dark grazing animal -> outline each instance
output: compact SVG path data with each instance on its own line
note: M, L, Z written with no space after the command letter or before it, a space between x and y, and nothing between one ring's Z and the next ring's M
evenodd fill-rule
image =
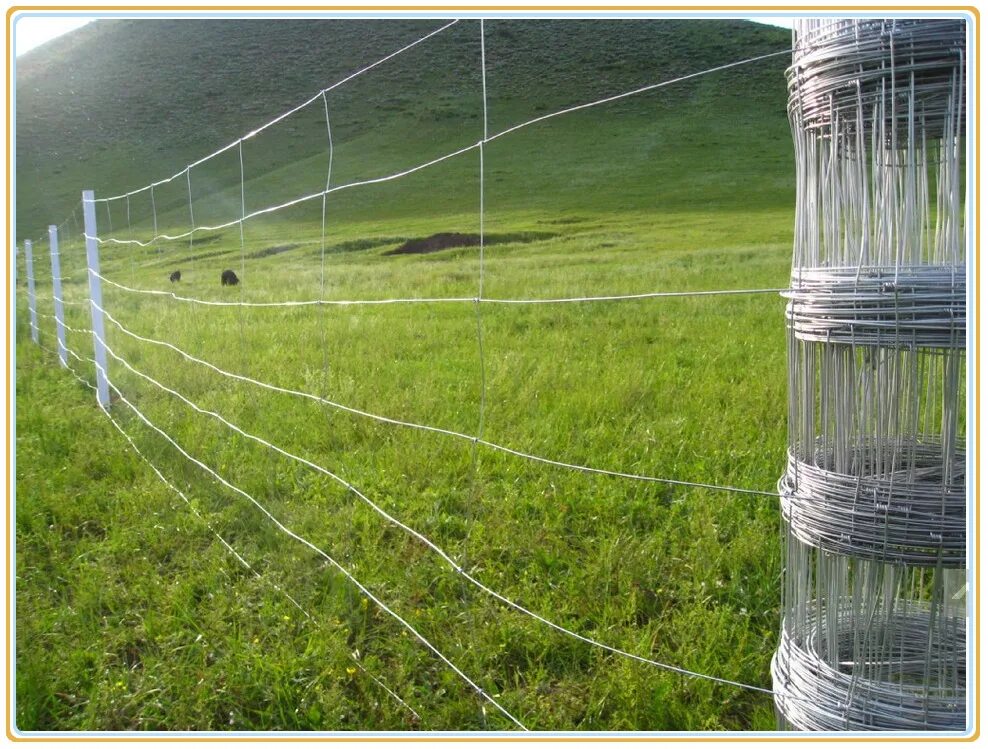
M221 285L225 286L228 285L233 286L239 284L239 279L233 270L227 269L222 272L221 277Z
M181 271L177 270L172 272L169 278L170 282L177 282L181 280Z

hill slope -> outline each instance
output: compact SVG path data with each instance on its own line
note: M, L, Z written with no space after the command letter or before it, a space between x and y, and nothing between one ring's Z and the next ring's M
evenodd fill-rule
M439 20L108 20L95 22L18 59L16 89L17 213L21 236L32 236L69 213L84 186L104 195L134 188L166 176L307 99L316 92L447 23ZM724 20L682 21L493 20L485 23L489 133L550 111L787 47L788 33L749 22ZM332 92L330 102L336 147L364 137L364 153L417 148L416 137L428 130L438 146L480 136L481 99L479 22L462 22ZM784 55L709 78L699 78L663 91L661 101L632 98L621 106L653 118L657 107L676 117L693 113L733 128L759 122L759 164L786 184L791 151L784 118ZM252 158L250 173L257 175L325 151L326 135L321 103L289 123ZM735 157L707 145L695 157L727 169Z

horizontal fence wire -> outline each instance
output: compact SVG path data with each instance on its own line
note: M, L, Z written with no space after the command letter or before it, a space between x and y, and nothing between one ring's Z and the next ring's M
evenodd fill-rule
M161 436L189 461L197 466L226 488L248 500L284 534L311 550L342 574L382 611L395 620L418 641L444 663L481 697L522 730L528 730L520 721L458 667L411 624L376 596L348 570L325 551L306 538L296 533L286 526L252 495L235 485L184 449L177 441L156 425L128 399L109 379L106 370L93 360L93 365L106 377L110 388L116 395L116 399L124 404L145 424ZM104 342L100 339L113 356L118 359Z
M562 626L521 605L489 587L466 571L443 549L427 537L391 515L352 484L328 469L277 446L261 437L248 433L219 414L196 404L180 393L168 387L152 377L138 370L100 339L109 354L131 372L163 391L177 398L198 413L210 416L238 434L326 476L352 493L386 521L422 543L441 558L452 570L477 589L512 609L562 634L608 652L685 676L764 693L773 693L770 689L693 671L642 656L611 646Z
M777 492L758 490L704 482L695 482L609 470L560 461L532 454L501 445L474 435L438 427L387 417L341 404L313 394L282 387L228 371L195 356L168 342L140 335L130 330L105 309L94 303L94 307L98 310L123 333L139 341L170 349L187 360L208 368L222 376L257 386L271 391L315 401L339 410L380 422L454 437L518 457L541 463L588 473L669 485L723 491L776 498Z
M722 289L708 290L663 291L621 295L581 296L575 297L545 298L440 297L419 297L376 299L334 300L321 299L267 302L225 301L207 300L182 296L169 291L136 288L114 281L99 273L91 271L98 278L116 288L129 293L165 297L181 302L218 307L276 308L283 307L392 305L397 304L438 304L447 303L470 304L475 303L501 305L527 305L581 303L612 301L625 301L664 298L681 298L711 296L778 294L786 292L789 288Z

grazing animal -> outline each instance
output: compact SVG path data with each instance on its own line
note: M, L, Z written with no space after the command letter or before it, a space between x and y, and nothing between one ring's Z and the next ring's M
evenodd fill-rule
M177 270L172 272L169 278L170 282L177 282L181 280L181 271Z
M233 270L227 269L222 272L221 277L221 285L225 286L228 285L233 286L239 284L239 279Z

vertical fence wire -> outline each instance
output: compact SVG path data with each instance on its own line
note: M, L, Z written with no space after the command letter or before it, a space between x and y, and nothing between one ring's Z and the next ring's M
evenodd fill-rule
M32 240L24 240L23 244L24 248L25 264L28 296L29 312L29 322L32 340L36 344L40 343L38 321L36 292L34 270Z

